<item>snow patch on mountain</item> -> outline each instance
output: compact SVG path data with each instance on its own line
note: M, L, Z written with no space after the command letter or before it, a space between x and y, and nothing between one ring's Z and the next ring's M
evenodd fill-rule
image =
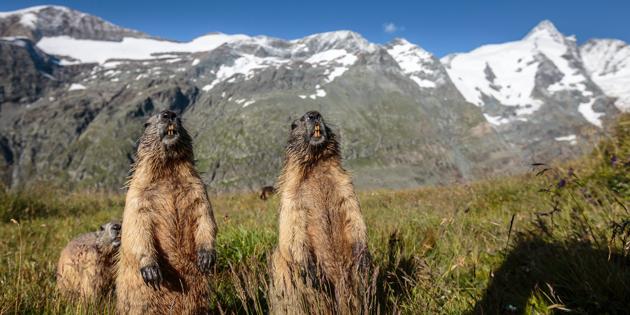
M102 64L103 69L104 68L115 68L125 63L121 61L108 61Z
M499 116L492 116L487 114L483 114L483 115L490 124L497 126L511 122L510 121L510 120L506 118Z
M387 46L387 51L396 61L403 72L403 73L407 75L422 88L436 88L436 82L425 78L434 74L432 67L435 62L433 55L423 49L403 39L396 39Z
M72 83L68 89L68 91L83 90L87 89L86 88L85 86L81 84L73 83L73 85Z
M575 46L574 38L566 38L548 21L543 21L530 32L523 40L505 43L482 46L468 53L453 55L443 58L443 62L451 79L467 101L480 106L484 105L487 97L493 98L503 105L517 107L516 112L517 116L533 114L542 106L543 102L533 97L532 92L535 87L538 70L545 57L561 72L562 77L548 87L548 91L552 93L560 91L575 90L587 97L592 96L592 92L587 89L588 78L578 69L571 65L569 57L579 59L571 48Z
M126 37L120 42L77 39L68 36L44 37L37 43L37 47L49 54L67 56L85 63L103 63L110 59L146 59L159 58L154 54L169 52L186 52L190 53L213 50L223 44L248 38L248 36L243 35L209 34L184 43L144 38L136 38Z
M286 63L289 61L273 57L268 57L264 58L251 55L242 55L231 64L222 64L216 74L216 78L209 86L204 86L204 91L206 87L210 90L219 83L229 79L233 80L235 75L239 75L240 74L245 76L245 80L251 79L254 75L256 70L258 70L273 66L278 66Z
M256 102L255 101L254 99L246 99L242 98L244 99L238 99L234 101L236 103L243 106L241 107L244 108Z
M420 71L431 72L433 71L423 66L423 63L432 60L432 55L423 49L403 39L398 39L391 47L387 49L388 53L396 60L405 73L412 73Z
M303 94L297 95L300 99L304 99L309 98L314 100L315 99L325 97L327 94L325 90L320 87L322 86L318 85L317 84L315 93L309 95L305 95Z
M338 77L342 76L349 68L347 67L334 67L336 68L326 70L325 74L327 75L326 83L332 82L332 81Z
M418 76L411 75L410 77L419 87L424 88L435 88L436 86L435 82L417 77Z
M588 102L584 103L580 103L578 106L578 110L587 121L592 124L600 128L602 128L602 123L601 118L604 114L605 113L594 112L593 107L594 99Z
M306 61L310 63L315 63L324 64L333 62L348 66L353 65L356 61L358 59L356 55L349 53L344 50L335 49L327 51L321 52L314 55L307 59Z
M557 141L564 141L569 142L569 144L573 145L577 144L577 138L575 134L572 134L570 135L553 138Z
M530 105L536 110L542 103L530 96L535 84L535 76L538 66L532 55L532 42L518 41L509 43L483 46L465 54L459 54L450 60L450 67L445 68L454 83L467 101L479 106L484 106L483 95L493 97L502 104L508 106L523 106Z
M321 98L326 96L327 95L326 91L320 88L318 88L315 93L309 96L310 98L314 99L318 97L320 97Z
M326 83L332 82L335 78L339 77L349 69L358 59L356 55L350 53L343 49L333 49L317 53L306 59L306 62L318 66L328 66L333 65L333 68L327 69L325 73L327 76Z
M255 101L254 99L250 99L243 103L242 107L244 108L256 102Z
M580 52L585 67L591 76L591 78L606 94L617 98L615 104L618 109L622 111L630 111L630 46L623 41L611 39L596 39L588 42L580 47Z

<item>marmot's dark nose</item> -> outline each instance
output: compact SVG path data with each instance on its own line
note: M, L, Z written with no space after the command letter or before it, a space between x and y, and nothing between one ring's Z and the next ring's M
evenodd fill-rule
M311 121L319 120L321 117L320 113L319 113L316 111L310 111L305 114L306 118Z
M117 223L116 223L112 225L112 229L116 231L120 231L121 229L121 225Z

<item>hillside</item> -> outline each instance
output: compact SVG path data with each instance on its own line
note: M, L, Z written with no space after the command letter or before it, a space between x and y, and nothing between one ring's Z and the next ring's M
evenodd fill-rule
M614 132L615 137L600 144L593 153L584 158L565 165L538 165L534 171L525 175L468 184L399 191L380 190L359 193L359 198L368 229L370 250L375 258L370 288L365 294L371 301L371 313L434 314L549 314L564 311L581 314L621 314L630 308L630 246L630 171L630 116L626 115ZM123 196L89 192L61 193L48 187L19 193L0 191L0 258L0 313L102 313L113 310L113 296L98 305L82 306L60 298L54 287L54 267L60 251L69 240L78 234L95 229L103 222L120 217L124 203ZM263 314L267 309L268 257L276 242L278 197L264 203L253 194L211 194L219 227L217 244L218 264L210 277L213 295L210 302L214 313Z

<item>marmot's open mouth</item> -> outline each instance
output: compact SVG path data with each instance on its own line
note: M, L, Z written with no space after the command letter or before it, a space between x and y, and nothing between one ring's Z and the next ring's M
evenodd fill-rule
M167 135L169 136L173 136L177 133L176 130L176 126L173 124L169 124L167 128Z
M312 136L316 138L320 138L321 136L321 128L319 123L315 123L313 135Z
M115 248L116 247L120 246L121 242L121 241L120 237L115 238L112 242L112 244Z

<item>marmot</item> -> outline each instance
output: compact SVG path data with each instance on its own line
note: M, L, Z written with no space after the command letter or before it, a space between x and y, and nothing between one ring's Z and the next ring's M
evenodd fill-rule
M359 306L356 293L359 269L364 270L370 260L367 245L366 228L350 176L342 167L339 145L334 134L318 112L311 111L292 123L289 140L285 150L286 154L284 165L278 183L278 191L280 195L279 240L271 261L272 290L270 304L271 312L292 314L301 313L356 313Z
M176 113L166 110L150 118L140 139L137 151L137 159L132 169L123 217L120 256L116 281L117 311L121 314L191 314L208 313L209 287L206 276L215 260L215 239L217 230L213 212L204 184L194 167L192 140Z
M95 300L108 294L112 291L114 284L114 267L120 243L120 234L121 226L118 221L112 221L100 226L98 231L80 235L69 242L67 246L62 250L57 267L57 288L62 295L71 298L78 298L84 301Z
M260 199L262 200L266 200L275 193L275 188L272 186L265 186L261 188Z

